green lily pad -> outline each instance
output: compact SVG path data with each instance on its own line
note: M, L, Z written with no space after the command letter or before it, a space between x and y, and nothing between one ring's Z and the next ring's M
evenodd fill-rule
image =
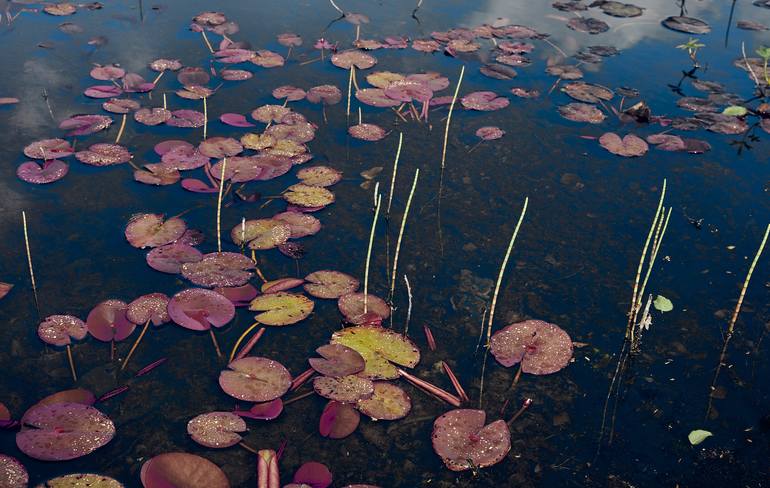
M688 439L692 446L697 445L703 442L707 438L714 435L709 431L697 429L692 431L688 435Z
M654 308L662 312L668 312L673 310L673 305L671 301L664 296L658 295L653 302Z

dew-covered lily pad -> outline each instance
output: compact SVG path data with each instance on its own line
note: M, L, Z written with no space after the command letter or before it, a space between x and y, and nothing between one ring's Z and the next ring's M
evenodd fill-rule
M334 401L330 401L324 408L319 421L319 432L323 437L327 437L333 439L342 439L353 433L357 428L360 422L360 414L351 404Z
M317 298L334 299L353 293L359 288L360 284L359 280L347 274L338 271L326 270L321 270L308 274L305 278L306 283L304 287L308 294Z
M248 121L244 115L235 113L225 113L220 116L220 121L229 126L245 128L248 127L254 127L255 125Z
M63 346L71 344L72 339L81 340L85 338L88 332L86 324L78 318L70 315L52 315L45 318L45 320L38 325L38 335L45 343L57 346Z
M39 485L35 488L124 488L123 484L112 478L98 474L88 473L78 473L60 476L46 481L44 485Z
M179 170L190 170L199 168L204 166L211 161L208 157L200 153L197 148L190 145L177 145L162 155L162 162Z
M172 113L168 110L161 107L154 108L143 108L134 112L134 120L144 125L153 126L159 125L168 121L172 117Z
M239 416L230 412L211 412L196 416L187 423L187 432L195 442L209 448L226 448L238 444L242 438L239 434L246 431L247 427L245 421Z
M247 220L233 227L230 234L233 241L236 245L248 245L249 249L262 250L271 249L286 242L291 236L291 228L287 223L274 219L257 219L255 220Z
M348 128L348 133L354 138L371 142L380 140L387 135L386 131L378 125L366 123L361 123Z
M53 3L45 6L43 9L44 12L50 15L57 16L68 16L74 14L77 10L76 6L70 3L66 2L62 2L60 3Z
M538 320L529 320L509 325L493 334L490 343L490 351L497 361L505 367L509 367L521 362L521 370L526 373L538 375L552 374L562 369L568 365L572 357L573 347L572 342L568 334L556 325Z
M199 145L199 152L205 156L212 158L222 158L239 154L244 150L238 140L232 138L220 137L211 137Z
M131 302L128 306L126 317L131 321L137 324L143 324L151 321L154 326L159 326L170 321L167 309L169 298L166 294L160 293L151 293L139 297Z
M667 28L676 31L691 34L705 34L709 33L711 29L709 25L704 21L696 18L683 16L670 16L662 21L662 25Z
M495 92L487 91L479 91L466 95L460 100L463 107L470 110L489 111L499 110L508 106L510 102L506 97L498 96Z
M332 337L331 343L344 345L357 351L365 360L365 369L359 375L372 379L394 379L399 377L396 365L412 368L419 362L420 356L419 350L410 339L394 331L377 326L357 326L343 329L334 333Z
M368 416L374 420L397 420L406 417L411 410L411 400L407 393L399 386L383 381L374 382L374 393L370 398L357 401L357 407L360 412Z
M273 89L272 94L273 97L279 99L285 99L290 102L294 101L298 101L304 99L306 95L305 90L291 85L284 85Z
M506 132L498 127L494 126L486 126L478 129L475 133L476 136L485 141L500 139Z
M390 315L391 311L390 306L383 300L375 295L369 294L365 297L363 293L350 293L340 297L338 301L338 308L347 321L354 324L363 324L373 321L372 315L381 320L387 319Z
M338 183L342 178L342 173L336 169L325 166L313 166L311 167L303 168L298 171L296 175L304 184L312 186L328 187Z
M45 184L52 183L61 179L68 173L69 167L68 163L58 160L47 160L42 165L32 161L25 162L18 166L16 173L20 180L33 184Z
M209 287L238 286L245 284L253 276L254 262L249 258L239 253L222 252L205 254L200 261L184 263L181 267L181 274L193 283L200 286Z
M198 288L190 288L179 292L172 297L168 305L168 315L177 324L185 328L200 331L210 330L211 326L222 327L231 321L235 314L235 307L228 299L220 294L210 290Z
M302 207L322 207L333 203L335 199L333 193L322 187L312 186L300 183L290 186L283 195L284 199L291 204Z
M141 481L144 488L169 488L173 487L198 488L230 488L230 484L224 472L214 463L200 456L181 452L171 452L158 455L145 462L142 466L140 474Z
M101 115L76 115L64 120L59 125L59 129L68 130L67 136L79 136L92 134L108 128L113 122L112 117Z
M583 73L577 66L560 64L561 65L553 65L546 68L546 72L551 75L556 76L564 80L575 80L583 78Z
M291 383L291 375L285 367L276 361L261 357L246 357L229 363L227 370L220 372L219 383L225 393L240 400L255 402L268 402L280 397L288 391Z
M282 326L296 323L307 317L313 310L314 306L314 302L303 295L299 294L284 292L278 292L259 296L252 300L249 307L251 311L262 312L255 316L255 320L261 324L273 326Z
M102 103L102 108L106 111L111 113L122 114L126 114L141 108L141 105L137 101L129 99L121 99L113 98Z
M181 273L181 268L183 264L191 262L198 262L203 258L203 254L198 250L191 246L177 242L169 244L152 249L146 256L146 260L149 266L158 271L171 274L177 274Z
M174 242L182 236L186 230L186 225L183 220L177 217L173 217L164 221L163 215L146 213L136 215L131 218L125 230L125 236L128 242L134 247L138 248L157 247Z
M268 294L275 293L295 288L303 284L304 280L297 278L286 277L264 282L261 287L261 293Z
M290 211L275 214L272 219L282 222L288 225L290 229L290 238L296 239L316 234L321 228L321 224L319 220L311 215L305 213Z
M602 135L599 139L600 145L612 153L620 156L629 157L636 157L644 155L648 150L648 145L644 140L632 134L628 134L621 139L617 134L609 132Z
M80 162L94 166L105 166L129 162L132 154L124 147L118 144L102 143L98 143L90 146L87 150L77 152L75 155Z
M311 88L307 91L306 98L310 103L322 103L325 105L333 105L339 103L342 98L342 93L335 85L319 85Z
M0 485L4 488L27 488L29 479L29 476L25 468L16 458L2 454L0 454Z
M357 100L367 105L384 108L385 107L394 107L400 105L400 102L386 96L384 90L380 88L366 88L361 90L356 91L355 96Z
M51 160L66 157L71 155L75 152L69 142L63 139L46 139L42 140L36 141L26 146L23 151L26 156L30 158L36 159Z
M126 318L127 304L120 300L110 299L100 303L89 312L86 322L89 333L98 340L105 342L115 341L116 342L121 341L131 335L137 325Z
M594 124L599 124L606 118L605 114L595 106L590 104L573 102L559 107L558 110L560 115L566 119L576 122L586 122Z
M376 58L360 50L347 50L333 54L330 61L336 66L345 69L350 69L353 65L358 69L368 69L375 65L377 62Z
M438 417L434 423L432 438L433 449L442 459L447 467L453 471L461 471L473 468L484 468L498 463L507 455L511 447L510 432L505 420L498 420L485 426L486 414L483 410L461 409L454 409Z
M25 414L25 422L20 432L16 434L16 443L20 450L32 458L45 461L63 461L77 458L88 454L108 443L115 436L115 426L109 418L94 407L75 403L59 403L36 407Z
M328 399L344 403L355 403L360 400L370 398L374 391L374 386L372 381L366 378L354 375L347 375L349 376L335 377L323 376L315 378L313 382L314 390L321 396Z
M309 358L308 362L315 371L325 376L338 377L353 375L362 371L365 366L365 360L357 351L341 344L326 344L316 349L316 352L324 359L318 358Z

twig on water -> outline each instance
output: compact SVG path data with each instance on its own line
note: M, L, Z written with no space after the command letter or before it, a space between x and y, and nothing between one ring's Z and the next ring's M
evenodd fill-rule
M127 114L123 114L122 121L115 141L115 145L119 143L125 128L126 123L127 119Z
M203 39L207 47L212 54L215 52L205 32L206 31L202 29L201 32Z
M208 120L207 109L207 97L204 96L203 99L204 116L203 137L204 142L207 138L207 124Z
M25 211L22 211L22 215L23 231L29 271L33 293L34 300L35 306L37 312L38 320L40 320L40 310L35 277L34 274L32 261L29 241L27 223L26 215Z
M122 372L126 368L133 354L146 333L150 324L151 320L152 319L148 319L145 324L139 336L134 343L128 353L125 360L123 362L120 369Z
M67 355L73 382L77 382L77 375L74 362L71 345L67 343L66 347Z
M402 219L401 223L394 256L393 268L391 276L391 283L389 297L390 301L393 298L398 264L398 260L406 223L413 197L419 177L419 168L417 168L414 177L413 182Z
M728 326L716 371L710 387L708 404L706 412L706 419L708 419L712 408L713 400L713 395L720 372L725 363L729 343L733 335L736 321L740 312L745 295L747 289L756 265L764 249L770 230L770 224L767 225L763 238L746 276L743 286L740 293L739 298Z
M227 163L227 159L226 156L223 160L222 168L220 178L219 191L217 205L216 223L217 227L217 240L218 252L221 253L222 252L221 241L221 206L222 202L223 190L225 178L225 171Z
M376 193L376 206L369 239L366 261L365 270L364 295L364 314L368 313L368 285L369 271L371 255L377 222L379 216L381 205L381 194Z
M411 287L408 279L405 273L404 279L407 290L408 301L407 314L405 325L404 336L408 336L408 330L410 322L412 309L412 300L413 300Z

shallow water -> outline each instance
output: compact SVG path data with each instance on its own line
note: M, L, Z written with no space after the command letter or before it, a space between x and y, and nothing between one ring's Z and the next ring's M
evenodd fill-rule
M429 444L433 419L451 408L405 384L414 404L408 418L393 422L364 420L354 435L337 442L318 436L317 419L326 401L316 396L288 405L282 416L271 422L249 421L248 445L272 450L287 442L281 467L284 483L303 462L317 460L330 466L337 487L354 482L394 486L768 486L770 391L766 333L770 330L770 259L766 253L756 267L720 379L715 419L703 418L725 328L750 263L770 219L768 134L755 126L752 138L700 131L675 133L708 141L713 150L699 155L650 149L641 159L610 155L593 139L608 131L646 136L661 131L658 125L622 124L611 114L598 126L561 119L555 107L571 102L544 69L559 53L545 42L534 40L533 62L509 82L485 78L477 69L490 59L491 42L482 39L482 50L454 57L398 49L374 51L377 67L359 74L359 84L374 69L410 73L435 70L450 78L450 95L462 65L467 66L461 94L490 89L511 99L510 107L494 112L454 111L444 174L441 178L440 159L446 109L432 111L430 124L400 121L390 110L363 106L363 119L392 131L385 140L368 144L346 136L345 101L328 109L325 124L319 107L305 101L290 104L320 127L309 146L315 162L342 170L346 178L332 188L337 202L317 214L324 226L319 234L300 240L308 252L298 265L275 250L258 252L259 266L268 277L302 276L317 269L336 269L363 278L374 185L362 189L360 172L382 165L379 188L387 194L399 131L405 134L390 224L379 226L371 267L370 292L387 296L387 266L415 168L421 171L398 268L409 276L413 294L410 334L423 352L416 374L449 390L451 386L436 362L448 360L477 406L482 353L474 354L481 320L525 195L530 205L511 256L497 306L495 328L527 317L558 323L578 343L572 364L552 376L524 376L513 392L508 389L516 371L487 361L483 405L493 420L508 399L507 419L528 396L535 402L512 426L512 451L503 462L479 472L451 473ZM26 143L61 135L57 122L76 113L102 113L99 101L83 97L92 63L115 63L151 78L147 63L159 57L180 58L185 65L209 67L209 54L199 35L188 30L189 20L200 11L217 8L241 26L232 39L285 54L275 35L295 31L306 41L281 69L264 69L248 64L256 77L243 82L228 82L209 102L209 135L240 137L246 130L222 125L216 118L224 112L246 113L273 100L270 90L286 83L306 88L328 82L346 90L349 73L326 62L300 63L318 56L311 43L321 36L348 47L356 32L325 2L207 2L198 0L158 4L118 1L65 18L23 12L9 25L0 25L0 95L20 98L19 105L0 106L0 232L0 280L17 285L0 303L0 370L0 399L17 418L40 397L72 386L64 352L44 347L36 335L38 319L30 289L20 215L26 210L42 317L65 312L84 318L95 304L109 298L131 299L155 291L172 294L191 285L180 276L157 273L146 265L143 251L130 247L122 234L131 214L149 212L184 215L189 227L204 231L203 253L216 250L215 197L187 192L179 186L153 187L134 182L129 165L94 169L71 160L70 174L52 185L29 186L14 175ZM166 356L166 364L135 381L109 361L109 345L90 339L74 347L81 385L98 395L129 382L129 391L98 406L114 420L119 434L108 445L79 460L56 463L37 462L17 451L12 432L0 431L0 452L20 458L29 471L33 485L60 474L87 471L113 476L128 486L138 486L141 462L165 451L184 451L202 455L222 466L233 486L256 486L255 459L239 447L217 451L196 445L185 432L186 421L201 413L235 406L215 381L222 368L207 337L170 324L149 332L132 360L134 369ZM690 37L661 27L660 20L681 11L676 1L637 0L645 15L629 19L610 18L594 8L585 13L609 23L610 31L596 36L574 32L563 25L573 14L552 9L549 2L425 2L412 17L413 2L347 2L343 8L370 16L361 37L379 39L392 34L424 39L433 31L491 23L500 16L551 35L550 41L571 55L588 45L613 45L623 52L598 64L583 64L586 82L637 88L656 116L679 117L692 115L678 106L672 88L691 67L686 54L674 47ZM671 299L674 311L653 314L653 325L624 378L613 442L596 456L604 401L622 342L634 274L664 178L672 217L647 292ZM712 33L700 36L698 79L718 81L745 100L753 95L753 81L733 64L744 42L749 55L768 38L767 33L728 28L731 2L701 1L686 4L688 14L710 22ZM294 375L306 369L306 358L342 324L334 301L317 300L314 315L298 324L268 331L252 353L280 360ZM158 161L151 147L167 138L201 141L201 129L148 128L130 121L122 138L137 164ZM285 208L280 199L267 205L239 203L223 210L223 247L236 251L226 233L243 218L267 218ZM241 308L235 320L216 335L227 351L253 316ZM732 20L753 20L770 26L770 11L738 0ZM251 187L265 196L276 195L296 180L292 173ZM474 131L484 125L499 125L507 135L467 152L477 141ZM404 329L407 292L399 277L394 328ZM118 123L108 130L77 141L78 146L115 140ZM699 446L689 446L687 433L702 428L715 434ZM507 91L514 86L541 91L539 98L520 100ZM200 103L168 95L173 108L201 108ZM421 329L429 323L439 348L431 353ZM71 35L56 29L61 22L75 22L85 32ZM159 88L172 92L180 87L174 76L166 73ZM685 95L704 96L686 78L681 85ZM139 96L146 106L160 105L157 94ZM96 48L86 42L101 35L109 42ZM47 91L55 122L40 93ZM130 343L124 341L117 351L124 358ZM704 219L700 230L687 219Z

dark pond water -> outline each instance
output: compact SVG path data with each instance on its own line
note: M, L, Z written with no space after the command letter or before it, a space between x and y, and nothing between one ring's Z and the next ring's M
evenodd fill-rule
M560 325L576 344L573 363L555 375L524 375L514 390L509 388L516 370L487 361L483 403L489 419L509 418L527 397L534 403L511 427L512 450L500 464L478 471L450 472L430 447L433 419L452 408L404 383L414 405L408 418L392 422L363 420L355 434L337 442L318 435L318 419L326 401L316 395L291 404L276 421L250 421L245 443L260 449L276 449L287 442L280 464L284 483L304 461L323 461L334 473L334 486L366 482L384 487L517 486L768 486L770 446L770 365L766 336L770 330L770 256L764 254L755 269L719 381L710 418L704 417L723 336L746 274L770 218L770 137L750 113L747 131L731 136L700 128L690 132L659 123L622 122L609 107L619 108L621 94L598 106L608 117L597 125L562 119L556 108L574 101L560 90L567 82L545 72L547 65L580 63L586 81L611 88L634 87L641 96L624 100L624 108L644 99L655 116L673 120L694 115L676 104L681 96L708 97L692 82L717 81L735 98L721 97L712 108L719 112L731 104L757 109L754 81L732 61L770 41L766 32L737 29L736 22L748 20L770 26L770 11L747 1L688 1L686 14L707 21L712 31L699 37L698 71L680 48L691 36L663 28L660 20L682 12L674 0L636 0L644 15L631 18L610 17L597 8L575 13L556 10L548 2L425 0L415 15L413 1L347 1L341 8L369 16L360 38L429 38L432 32L494 23L526 25L551 37L532 40L531 66L518 67L515 80L492 80L478 71L497 55L491 39L479 38L480 50L451 57L408 49L375 49L376 67L357 73L359 86L372 71L440 72L451 84L436 96L451 95L462 65L466 70L459 96L486 89L510 98L510 106L492 113L458 109L453 112L443 179L440 160L447 107L431 110L429 124L353 101L352 125L360 105L364 120L391 131L383 141L365 142L348 137L345 111L348 73L326 61L303 64L319 56L312 44L321 36L348 49L357 31L323 1L118 1L65 18L25 11L42 5L1 1L0 97L18 97L19 104L0 106L0 280L16 285L0 303L0 399L17 418L41 397L73 386L64 350L45 346L37 336L38 318L29 281L21 222L21 210L26 211L41 315L72 314L84 319L95 304L110 298L129 300L152 291L173 294L192 285L180 276L155 272L145 264L145 251L130 247L122 232L133 213L183 213L188 227L205 232L202 252L216 251L216 195L189 193L177 185L157 187L135 182L129 164L98 168L71 161L69 175L54 184L35 186L15 177L25 144L63 135L57 123L76 113L102 114L101 101L83 97L93 63L116 63L151 80L148 62L161 57L208 69L212 59L200 35L189 30L190 19L203 10L219 10L241 27L230 38L286 55L275 35L292 31L305 39L282 68L266 69L244 63L255 76L244 82L226 82L208 102L208 136L239 137L248 131L219 123L220 113L246 113L273 100L271 90L281 85L335 85L343 91L342 103L322 109L303 100L289 105L319 127L309 146L314 161L344 171L344 179L332 188L337 201L316 214L324 226L317 235L300 239L307 253L297 264L275 249L257 252L260 269L270 279L334 268L363 279L375 181L386 198L399 132L404 136L390 224L379 221L372 257L369 292L386 297L394 243L415 168L421 171L401 251L399 273L410 277L413 302L409 333L422 352L415 374L451 391L451 385L437 363L449 362L477 408L483 353L475 353L478 335L505 250L526 195L530 202L500 290L494 328L533 317ZM129 391L98 405L116 423L117 435L109 444L78 460L54 463L36 461L17 450L13 431L0 431L0 452L21 459L33 485L65 473L97 472L138 487L141 463L162 452L181 451L202 455L221 466L233 486L256 486L256 458L238 447L215 451L195 444L186 433L187 420L203 412L232 409L235 404L216 384L224 362L217 359L207 336L170 324L148 333L128 369L134 370L164 356L167 363L136 380L110 359L109 345L91 338L73 348L80 376L77 385L100 394L127 383ZM603 406L623 341L634 275L665 178L671 218L646 292L672 300L672 312L652 311L652 326L622 377L612 444L599 440ZM343 325L334 300L317 300L314 314L298 324L268 330L252 354L279 360L295 375L307 368L306 358ZM607 131L644 137L663 131L709 142L707 153L668 152L651 147L643 157L617 157L595 140ZM200 143L203 130L143 126L130 119L121 140L139 165L158 161L152 146L168 138ZM267 218L284 209L285 201L246 203L226 199L222 214L223 248L236 252L228 231L243 219ZM146 106L159 106L164 92L171 108L203 109L200 101L178 98L176 76L166 73L152 94L132 96ZM233 322L216 333L227 352L254 316L241 308ZM607 22L609 31L595 35L569 30L565 24L579 15ZM296 182L294 169L283 177L247 186L267 198ZM616 47L621 53L592 64L572 56L595 44ZM407 292L399 275L392 327L401 332L406 324ZM507 134L473 149L477 128L498 125ZM77 147L115 140L119 122L108 130L77 139ZM693 429L709 430L714 435L695 447L687 439ZM539 98L517 98L509 92L514 87L539 90ZM439 347L429 351L422 327L429 324ZM133 337L118 345L117 356L124 359ZM371 182L359 173L383 167ZM61 22L74 22L77 32L63 33Z

